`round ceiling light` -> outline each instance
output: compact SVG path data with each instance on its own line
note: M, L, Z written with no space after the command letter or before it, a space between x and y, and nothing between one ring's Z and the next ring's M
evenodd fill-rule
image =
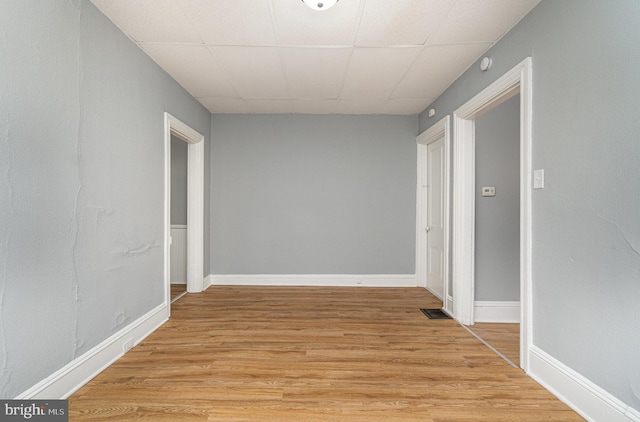
M302 0L307 6L314 10L322 11L330 8L338 2L340 0Z

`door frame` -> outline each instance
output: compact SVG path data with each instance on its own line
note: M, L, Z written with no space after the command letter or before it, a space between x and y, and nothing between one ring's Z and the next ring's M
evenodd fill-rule
M515 95L520 94L520 301L521 308L520 323L520 357L521 367L527 371L529 366L528 351L532 343L532 328L531 237L531 191L532 105L532 59L528 57L455 111L453 115L454 134L453 139L453 257L452 275L455 319L465 325L474 325L474 301L475 281L474 277L475 229L475 119Z
M171 241L170 230L171 190L171 135L175 136L188 143L187 208L187 292L194 293L204 291L204 279L203 275L204 261L204 136L165 111L164 116L164 141L165 145L164 164L164 261L165 303L170 304L170 245Z
M424 217L426 216L428 204L422 194L422 182L427 164L426 153L428 145L444 137L444 165L443 170L444 176L443 180L444 188L443 197L444 230L443 297L443 307L446 312L453 314L453 299L449 287L450 249L450 156L451 145L450 124L451 118L447 115L417 137L417 171L416 216L416 274L418 286L427 288L428 263L426 257L426 250L427 234L423 226Z

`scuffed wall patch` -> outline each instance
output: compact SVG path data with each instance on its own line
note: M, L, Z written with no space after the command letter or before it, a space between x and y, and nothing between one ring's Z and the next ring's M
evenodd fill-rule
M152 249L159 247L158 242L154 241L153 242L145 243L141 242L139 243L135 243L126 248L124 252L124 256L136 256L144 254L148 252Z

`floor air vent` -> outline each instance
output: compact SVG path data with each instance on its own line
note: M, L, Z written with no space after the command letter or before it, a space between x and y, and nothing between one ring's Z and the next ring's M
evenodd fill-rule
M451 319L451 317L440 309L430 308L421 308L422 313L430 319Z

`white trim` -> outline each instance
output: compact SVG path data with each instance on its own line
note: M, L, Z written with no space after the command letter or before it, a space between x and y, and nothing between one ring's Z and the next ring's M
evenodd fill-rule
M454 115L453 164L453 183L452 260L452 295L454 299L454 313L456 320L465 325L473 324L474 299L475 295L473 279L475 266L474 245L475 239L473 226L474 222L475 199L474 195L475 151L474 128L475 122L471 120L463 120ZM469 148L463 148L460 139L465 139L469 144Z
M416 281L416 276L412 274L408 275L367 275L305 274L295 275L287 274L285 275L210 275L211 285L245 285L268 286L345 286L382 287L418 287Z
M528 350L533 344L533 299L532 286L533 282L532 273L532 203L531 199L532 193L532 148L533 96L532 61L530 57L520 64L520 169L521 173L520 190L521 194L520 203L520 299L521 306L520 335L520 357L521 367L527 371L529 366L528 361Z
M424 160L423 148L419 142L416 143L416 157L417 155L416 166L417 170L416 175L416 223L415 268L417 285L426 288L426 275L427 273L425 260L421 258L426 254L423 240L424 236L422 232L423 208L422 204L423 202L421 184L423 173L422 169ZM418 141L419 137L415 139Z
M521 314L520 303L519 301L475 301L474 312L475 322L508 323L519 323Z
M165 292L166 304L170 303L170 204L171 164L170 159L171 135L176 136L188 143L188 172L187 213L188 246L187 267L187 292L200 292L204 290L203 274L204 262L204 136L200 134L170 114L165 111L164 115L165 125L165 201L164 208L165 240L164 244L165 262Z
M57 371L19 395L15 399L21 400L34 399L65 399L84 385L125 354L125 344L136 345L167 321L169 314L167 304L162 304L136 320L79 357L75 359Z
M446 296L446 301L444 305L444 311L448 314L453 318L453 298L450 294Z
M191 293L200 292L204 290L203 282L204 272L204 143L202 138L197 144L189 144L188 153L188 208L187 212L188 240L188 256L187 291Z
M174 224L170 225L170 228L173 229L186 229L189 227L186 225L175 225Z
M531 346L529 353L529 375L544 387L572 408L584 418L591 421L624 422L633 421L640 422L640 412L624 403L574 370L568 367L542 350L535 346Z
M213 284L214 276L210 274L211 275L206 276L204 280L204 290L206 290L208 288Z
M531 258L531 188L532 102L532 61L530 57L524 60L454 112L453 163L453 237L452 276L455 319L468 326L474 322L474 251L475 197L474 193L475 163L475 145L474 132L475 118L500 104L519 92L520 96L520 281L521 324L520 329L520 362L523 369L528 370L528 349L532 345Z
M426 146L444 137L444 198L443 202L444 210L444 283L443 294L443 307L449 314L453 313L452 301L444 299L452 296L449 291L450 235L450 154L451 147L450 124L450 116L446 116L416 137L417 147L416 221L416 276L418 285L426 288L427 267L426 256L426 235L423 225L426 204L422 195L423 170L426 166Z

